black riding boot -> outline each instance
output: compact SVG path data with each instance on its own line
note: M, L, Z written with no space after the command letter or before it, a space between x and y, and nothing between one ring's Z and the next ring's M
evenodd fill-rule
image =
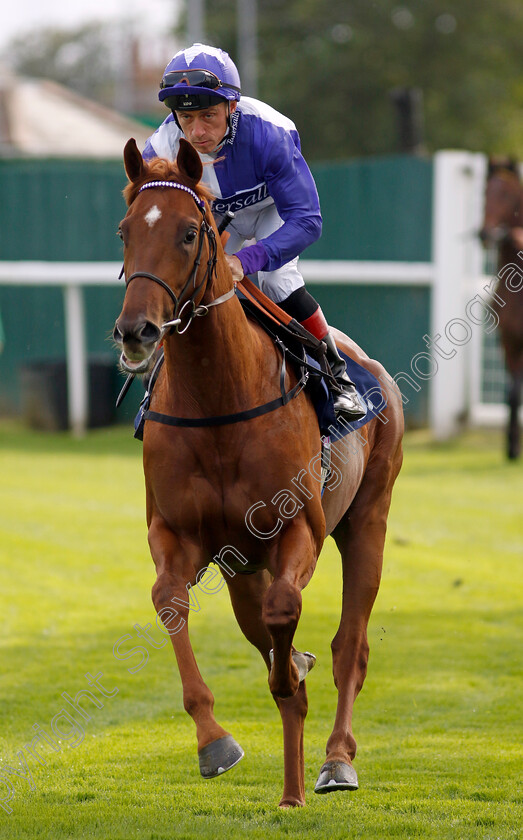
M280 307L306 328L316 338L325 342L327 346L326 358L340 390L332 387L335 414L341 416L352 422L363 418L367 412L365 405L361 402L354 385L347 374L345 361L339 355L334 339L329 330L328 324L318 303L303 286L297 289L287 298L279 303Z
M353 422L361 419L366 415L367 411L358 394L354 384L349 377L346 370L346 363L339 354L335 341L330 331L329 331L323 340L327 346L327 350L326 357L334 377L342 390L338 392L333 389L334 408L336 416L342 416L346 419Z

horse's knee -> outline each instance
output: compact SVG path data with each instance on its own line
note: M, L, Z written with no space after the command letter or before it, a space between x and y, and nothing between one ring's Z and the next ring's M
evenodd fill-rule
M173 587L173 582L169 574L163 573L158 576L151 590L151 597L155 608L157 612L164 607L167 606L172 597Z
M187 590L184 588L182 593L173 576L168 573L163 573L159 575L152 588L151 595L156 612L170 633L172 634L174 625L179 630L187 620L188 614L188 608L184 608L182 604L187 597ZM176 607L173 599L179 592L179 597L176 597Z
M369 653L369 646L366 634L357 636L348 636L342 633L338 632L331 642L334 681L337 688L339 688L340 677L351 675L357 694L361 689L366 678Z
M297 720L301 725L305 721L308 711L308 700L305 686L305 682L301 682L298 690L294 696L286 698L282 698L276 697L274 698L282 716L288 715L288 717Z
M271 634L284 629L294 630L298 623L301 612L301 594L298 588L287 581L279 579L273 582L266 594L263 606L263 621Z

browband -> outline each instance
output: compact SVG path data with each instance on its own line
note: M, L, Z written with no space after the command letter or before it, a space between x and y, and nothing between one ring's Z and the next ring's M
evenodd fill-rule
M190 188L182 184L172 181L164 181L157 180L144 183L137 193L139 193L146 189L164 187L169 187L181 190L191 195L202 212L205 210L205 205L203 200Z

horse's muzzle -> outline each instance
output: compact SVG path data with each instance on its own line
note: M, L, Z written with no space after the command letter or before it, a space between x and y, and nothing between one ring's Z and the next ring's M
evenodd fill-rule
M138 323L127 323L123 317L116 322L113 332L113 339L121 352L120 363L124 370L134 373L143 373L147 372L151 364L157 346L162 336L162 331L153 322L145 321Z

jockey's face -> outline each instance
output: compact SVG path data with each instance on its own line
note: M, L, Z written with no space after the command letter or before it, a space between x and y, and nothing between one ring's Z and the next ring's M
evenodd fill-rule
M186 139L199 153L208 154L215 150L227 132L227 116L228 112L227 103L223 102L205 109L189 111L176 111L176 116ZM237 102L233 100L230 105L231 114L236 108Z

